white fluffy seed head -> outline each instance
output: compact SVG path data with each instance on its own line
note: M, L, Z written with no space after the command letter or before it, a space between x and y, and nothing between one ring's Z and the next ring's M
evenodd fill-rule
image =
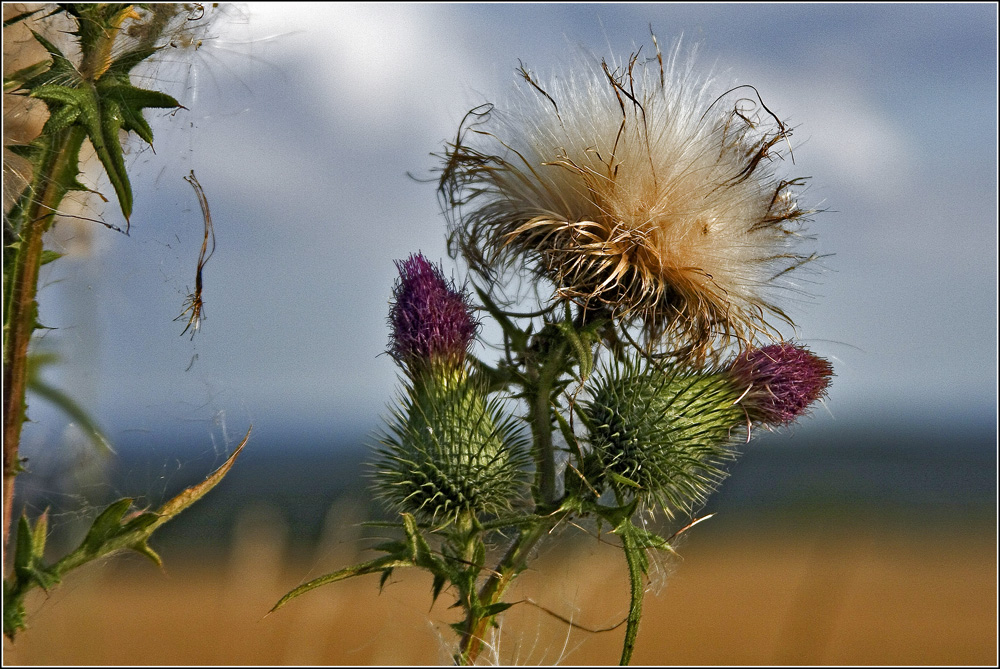
M751 86L720 92L693 72L690 59L679 58L679 44L665 60L659 53L645 62L636 55L616 66L605 64L543 83L521 67L522 87L516 103L501 111L488 104L470 111L444 156L440 188L450 219L452 248L465 256L474 270L492 278L523 267L555 284L555 299L565 299L625 321L641 323L649 342L683 358L700 359L735 339L746 347L760 334L777 332L768 319L789 320L770 298L775 279L812 258L794 252L806 211L798 208L792 190L803 181L776 178L773 163L784 156L790 129L769 111Z

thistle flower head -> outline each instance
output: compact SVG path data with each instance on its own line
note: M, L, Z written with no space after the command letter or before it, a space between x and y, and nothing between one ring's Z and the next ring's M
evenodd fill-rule
M788 319L769 295L776 279L810 258L794 252L793 243L806 212L798 207L792 190L803 181L776 178L772 164L782 157L790 129L766 108L751 86L717 94L708 80L697 78L675 49L670 57L641 61L637 54L618 66L606 64L545 83L520 67L525 86L519 102L503 110L487 105L471 110L445 153L439 189L451 220L451 249L464 255L474 270L492 276L515 267L525 267L554 284L556 299L570 300L586 308L605 309L624 321L640 323L650 341L668 344L681 358L698 359L734 339L745 344L775 329L768 318Z
M393 358L411 372L431 366L461 367L478 327L465 293L446 280L440 268L432 264L422 254L418 253L396 263L400 276L393 290L393 299L389 320L391 330L389 351Z
M456 379L428 376L415 379L408 385L381 441L375 473L375 489L393 508L415 514L423 520L449 523L464 515L495 514L510 507L511 503L519 495L526 454L518 434L518 422L504 415L500 402L488 400L484 389L473 377L465 376Z
M590 441L606 480L624 482L618 489L626 492L633 491L646 502L658 504L669 516L676 511L688 511L707 496L726 475L721 465L736 456L732 447L745 420L744 410L736 405L740 393L726 375L715 372L672 371L626 358L621 365L608 368L595 386L591 400L583 405L590 431Z
M813 354L803 347L784 342L740 353L731 364L730 373L739 387L744 388L745 394L741 402L752 420L769 425L782 425L790 423L806 412L810 405L825 394L833 374L833 367L828 361Z

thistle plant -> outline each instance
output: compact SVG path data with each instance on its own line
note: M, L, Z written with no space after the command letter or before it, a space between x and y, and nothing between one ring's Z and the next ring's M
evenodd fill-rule
M783 157L791 129L768 109L752 86L716 92L712 79L701 79L676 47L670 55L601 65L545 83L522 65L518 71L524 86L511 106L481 105L468 113L442 155L439 191L449 223L449 247L471 270L466 284L460 288L419 253L402 262L390 312L390 354L402 369L402 391L375 449L374 487L400 521L375 525L396 528L402 536L374 547L381 556L302 584L273 607L327 583L376 572L384 585L396 568L417 567L432 573L434 599L448 587L464 617L453 626L458 637L455 663L474 664L509 602L503 599L541 541L561 537L560 529L592 523L617 535L629 575L630 599L620 663L629 663L636 642L651 551L671 553L675 534L664 537L643 520L651 515L675 522L695 516L727 475L727 466L756 431L790 425L826 394L833 371L830 363L782 336L775 321L790 324L776 294L791 274L816 256L798 250L809 214L796 200L802 180L777 177L774 163ZM501 356L493 363L472 354L477 315L495 320L502 332Z
M5 146L5 187L8 169L7 151L26 162L28 175L12 204L4 213L3 284L4 295L3 366L3 470L3 554L12 558L4 569L4 634L11 639L26 626L25 596L36 587L48 591L72 570L88 562L124 550L135 550L159 564L161 559L147 543L153 531L209 492L231 468L246 439L216 472L154 510L132 509L133 499L120 499L97 515L79 547L53 562L45 555L50 522L46 511L32 521L23 513L17 524L16 540L11 540L15 478L24 468L18 451L22 427L27 418L26 394L32 382L73 417L91 426L91 433L100 436L95 424L65 393L36 383L31 348L33 334L39 327L37 297L40 266L58 260L59 253L46 248L46 234L59 219L65 198L73 192L95 193L80 181L85 142L91 146L111 185L125 221L125 228L105 223L107 228L129 235L134 199L124 149L132 134L151 145L154 133L143 112L150 109L178 111L183 106L167 93L134 86L130 73L168 44L176 32L207 27L206 9L200 4L58 4L13 12L4 22L5 42L9 28L31 26L29 41L41 47L46 56L14 72L5 72L3 92L43 103L48 116L38 136L28 143ZM206 220L206 243L211 225L204 193L195 186ZM198 261L197 297L200 313L202 260ZM58 46L69 37L69 48Z

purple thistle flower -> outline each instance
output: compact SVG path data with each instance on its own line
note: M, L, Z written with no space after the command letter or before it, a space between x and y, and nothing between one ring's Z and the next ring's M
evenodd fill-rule
M433 365L460 366L478 329L467 295L445 279L441 269L428 261L421 253L411 255L406 261L396 261L400 276L393 290L393 299L389 319L391 330L389 352L395 360L412 371Z
M771 425L784 425L792 422L805 412L811 404L825 394L834 372L830 362L813 354L803 347L784 342L741 353L732 363L730 370L738 385L747 390L741 401L752 420Z

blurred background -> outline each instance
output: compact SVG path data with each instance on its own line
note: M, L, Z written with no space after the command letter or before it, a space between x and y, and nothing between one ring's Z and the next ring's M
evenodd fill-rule
M789 430L755 437L705 511L718 514L692 531L675 559L658 562L634 661L648 664L992 664L996 663L997 341L997 10L993 4L870 5L594 4L260 4L218 6L209 33L163 50L143 74L145 86L168 90L188 109L174 113L146 112L155 132L155 152L135 141L128 157L136 201L128 237L94 223L60 222L50 243L68 255L42 269L40 346L61 356L44 378L90 409L117 453L103 456L60 411L31 396L22 449L31 470L18 480L20 500L32 514L53 507L53 542L71 545L99 506L124 495L157 505L220 464L252 424L250 443L223 484L153 538L168 573L128 557L91 568L33 606L31 629L5 648L5 660L26 664L294 664L435 663L448 660L447 596L428 613L430 579L402 573L379 597L376 578L327 587L262 620L270 606L299 582L345 565L371 544L357 524L375 513L363 476L370 437L395 392L397 369L386 354L388 302L397 273L393 262L419 250L461 280L462 268L445 254L445 225L430 178L466 110L510 97L520 60L543 80L581 62L652 54L651 28L665 51L676 39L698 47L697 66L718 76L721 90L746 82L793 128L794 161L780 175L810 177L803 204L823 210L809 228L824 259L786 304L798 327L786 332L833 362L837 374L826 403ZM521 587L525 596L591 629L612 627L627 614L626 570L619 553L581 532L546 552ZM623 629L602 633L573 629L527 604L508 613L496 658L504 663L616 663ZM197 199L184 178L192 169L207 192L218 246L204 270L206 320L194 338L175 320L192 288L204 227ZM86 215L123 226L117 207L92 197L79 203ZM94 169L87 184L111 196L104 174Z

